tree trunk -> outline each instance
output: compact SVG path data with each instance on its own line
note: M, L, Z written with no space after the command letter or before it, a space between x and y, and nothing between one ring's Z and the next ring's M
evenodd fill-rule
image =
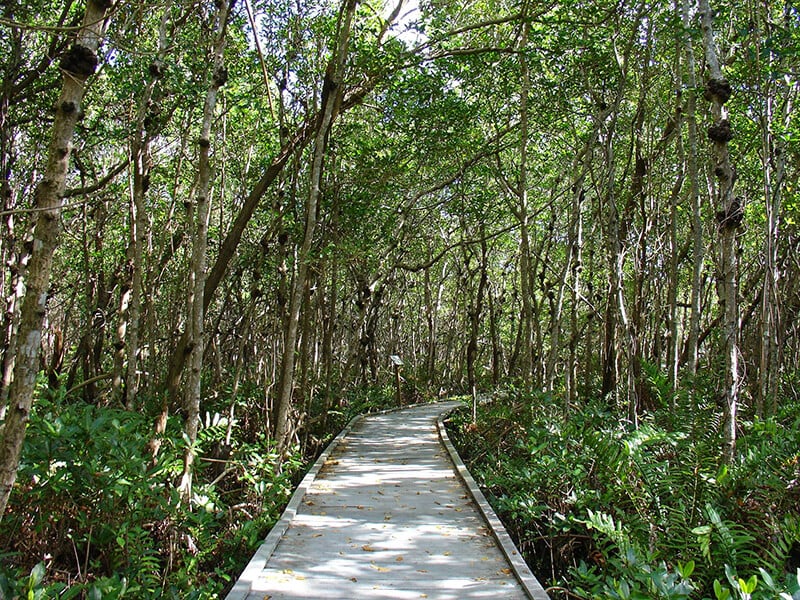
M568 364L565 373L565 413L568 414L577 401L578 349L579 332L578 317L578 308L582 293L582 284L583 260L582 256L583 244L583 205L585 197L583 174L573 186L573 208L574 226L570 252L572 257L571 268L571 280L570 301L571 299L569 354Z
M477 388L476 363L478 357L480 325L483 311L484 296L488 278L488 250L483 225L481 225L481 249L480 262L478 266L479 272L479 280L474 300L467 309L469 323L468 342L466 352L466 364L468 389L472 399L472 415L473 423L477 422L477 414L478 392ZM472 279L465 265L465 269L468 279Z
M57 105L45 172L35 191L35 204L40 210L34 232L33 247L27 277L15 355L14 377L9 389L8 409L4 426L0 436L0 520L4 512L15 480L26 427L32 404L35 381L38 370L42 331L54 252L59 243L61 211L74 130L79 117L86 81L95 71L99 61L97 52L108 24L107 13L114 2L98 0L90 0L87 5L83 23L71 48L63 57L60 65L64 74L60 99Z
M213 70L203 109L203 118L198 142L199 146L197 193L194 209L195 215L193 237L193 244L188 286L189 296L187 305L189 341L189 367L184 396L184 406L186 413L184 427L187 443L184 455L184 465L179 488L184 502L188 504L191 498L193 466L196 454L195 446L199 424L201 393L201 381L205 343L204 336L205 308L203 294L205 288L207 261L206 256L210 211L210 182L211 176L210 153L212 126L218 93L227 80L227 70L224 65L224 51L226 39L226 30L230 9L229 0L220 0L218 5L216 32L213 51Z
M517 203L515 214L520 224L520 250L519 269L522 310L520 326L520 353L519 375L525 386L530 385L534 370L533 341L533 328L534 316L531 280L532 275L530 266L531 252L529 224L527 159L529 130L528 109L529 95L531 86L529 69L524 51L530 29L530 23L526 21L523 26L523 30L519 45L521 51L519 55L519 63L521 74L521 84L519 106L520 121L519 128L519 173L515 190Z
M703 234L703 224L699 189L698 138L696 116L696 99L694 91L697 87L695 71L696 69L693 46L690 31L691 23L689 11L690 4L689 0L682 0L682 9L683 39L685 52L688 93L686 99L686 115L688 148L687 165L689 180L689 192L692 215L692 271L690 307L690 322L687 343L686 360L689 372L693 376L698 372L700 323L702 315L703 272L705 249Z
M341 13L336 47L326 72L322 92L321 121L314 140L313 158L310 176L310 189L307 204L305 208L306 220L303 242L297 253L297 266L289 301L289 312L283 353L275 428L275 435L279 456L283 455L289 441L289 420L294 382L295 354L300 313L317 218L317 207L320 195L323 175L323 163L326 152L327 143L333 121L342 99L342 82L349 41L351 25L357 4L356 0L345 0Z
M715 163L713 167L717 182L715 193L716 217L718 228L717 253L717 288L722 317L722 327L725 361L723 448L723 458L729 463L735 458L737 414L740 379L738 363L739 353L738 341L739 331L736 237L743 218L743 207L733 193L736 173L730 159L728 143L732 136L731 127L725 105L731 94L731 87L722 74L713 32L713 13L708 0L700 0L699 6L708 74L704 95L711 103L713 123L707 132L712 143Z
M793 105L793 94L789 93L779 79L768 78L762 93L764 105L761 115L763 190L765 200L764 277L762 297L759 368L759 385L757 399L757 412L762 418L774 415L777 409L777 401L782 347L781 340L781 319L780 290L781 270L778 265L778 252L782 199L786 169L786 137L774 133L776 119L780 130L789 131ZM757 74L777 72L775 53L767 53L767 64L757 69ZM760 47L762 37L758 31L754 35L757 45L756 60L765 55ZM786 92L782 109L776 106L782 89ZM770 20L765 20L766 36L772 36ZM779 116L775 115L777 109Z
M150 179L150 142L157 129L157 114L153 114L151 103L155 95L157 85L164 71L165 58L168 51L167 38L167 27L172 4L169 0L163 10L159 27L156 57L151 63L148 70L150 76L139 102L136 124L131 143L132 183L130 210L129 254L130 266L130 280L127 297L127 311L120 310L118 341L120 362L127 360L126 365L117 365L115 375L120 381L115 383L115 387L124 386L124 403L128 410L134 410L139 387L138 362L142 308L143 258L148 226L148 221L145 201Z

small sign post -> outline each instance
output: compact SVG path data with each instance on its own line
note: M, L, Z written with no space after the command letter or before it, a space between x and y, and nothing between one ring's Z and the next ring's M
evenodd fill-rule
M392 364L394 369L396 389L396 401L398 406L402 406L401 382L400 373L400 369L403 365L402 359L397 355L390 355L390 360Z

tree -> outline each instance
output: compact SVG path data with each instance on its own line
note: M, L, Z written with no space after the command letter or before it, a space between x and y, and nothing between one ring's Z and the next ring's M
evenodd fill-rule
M704 96L711 104L713 123L707 131L713 147L715 163L713 169L717 182L715 201L718 236L717 260L718 266L717 288L722 314L722 331L725 362L724 403L724 458L731 463L735 456L736 433L740 383L739 364L739 317L736 237L744 215L741 200L733 195L736 173L731 161L728 144L733 134L725 106L731 95L731 86L723 76L716 46L713 27L713 13L708 0L700 0L699 9L704 37L705 53L709 76L706 82Z
M61 211L74 130L79 117L87 79L96 71L99 60L97 52L109 23L108 19L113 2L106 0L91 0L87 5L83 22L70 49L61 58L60 65L63 75L62 91L57 106L45 172L35 191L36 206L39 211L33 238L33 246L25 286L15 357L14 377L9 388L8 410L0 439L0 520L5 510L16 477L19 458L32 403L39 361L42 324L45 315L53 256L59 240Z
M347 58L351 27L357 6L357 0L345 0L342 5L337 26L336 40L322 86L320 117L321 121L315 136L312 152L312 164L309 176L309 190L307 203L305 207L305 227L302 243L297 255L297 267L290 294L281 370L275 428L275 437L281 454L289 442L290 429L289 414L294 383L295 359L298 326L317 219L317 211L323 180L323 163L333 122L342 101L344 68Z
M193 210L189 212L189 220L193 219L192 234L192 250L187 289L187 318L189 374L185 387L184 406L186 413L184 428L187 444L184 456L184 465L179 487L184 501L188 504L191 498L193 465L196 455L195 447L199 425L202 388L202 374L205 346L205 325L204 294L206 275L208 236L210 214L212 169L210 159L212 128L219 90L227 82L228 72L224 63L224 54L226 39L226 31L232 5L226 0L220 0L215 18L215 34L212 51L213 59L209 76L210 80L205 98L198 141L199 151L197 170L197 188Z

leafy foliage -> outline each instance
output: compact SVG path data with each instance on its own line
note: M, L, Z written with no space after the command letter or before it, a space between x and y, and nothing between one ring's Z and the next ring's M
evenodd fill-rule
M477 424L470 424L468 414L455 414L451 423L454 439L537 575L557 588L569 589L571 598L772 598L779 594L794 594L800 536L798 530L798 432L789 416L749 423L741 439L747 449L730 469L721 462L714 407L700 401L697 394L676 394L677 409L662 408L646 416L637 429L622 421L606 405L594 401L564 417L562 405L549 396L511 393L482 406Z
M170 422L158 459L153 461L148 450L151 423L140 413L65 401L59 397L40 401L32 418L19 478L23 488L14 497L2 526L9 535L0 585L1 598L77 597L100 598L147 598L166 597L216 598L227 587L284 507L303 464L296 453L283 462L281 470L270 444L263 435L253 440L232 437L232 446L220 454L228 424L223 417L207 414L198 442L202 466L195 489L191 512L182 505L175 484L180 471L184 443L178 422ZM78 573L77 581L69 581L68 573ZM32 557L39 557L35 566L27 563ZM236 506L230 506L228 498L235 498Z

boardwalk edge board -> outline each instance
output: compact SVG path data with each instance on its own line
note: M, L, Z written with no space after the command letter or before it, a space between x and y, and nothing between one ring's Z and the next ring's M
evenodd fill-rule
M249 594L253 583L264 569L269 559L293 520L304 496L311 487L320 471L330 456L358 422L365 417L367 413L354 417L330 443L304 477L293 494L281 517L271 530L241 574L225 600L245 600Z
M449 438L444 421L454 408L437 417L437 428L440 439L447 450L459 476L465 484L494 537L526 594L532 600L551 600L543 587L527 565L504 526L488 502L455 448Z

